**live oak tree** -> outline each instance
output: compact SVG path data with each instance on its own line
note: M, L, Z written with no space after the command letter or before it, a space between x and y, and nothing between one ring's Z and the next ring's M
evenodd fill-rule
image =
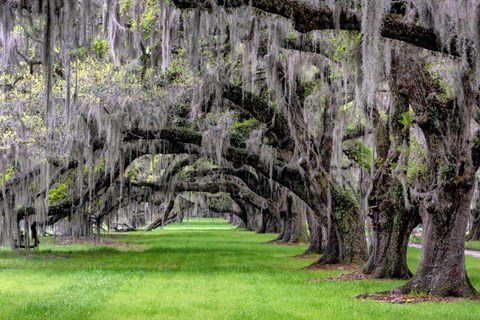
M409 233L422 220L425 232L422 260L417 274L398 291L407 293L420 291L441 296L470 296L476 293L466 276L463 248L479 157L478 118L478 7L475 1L381 1L236 0L110 1L46 1L0 1L2 10L0 20L2 64L1 126L4 132L0 146L2 179L0 235L4 244L19 240L19 221L40 227L61 223L78 229L77 235L91 234L93 223L99 231L101 219L121 213L131 219L144 203L150 203L154 211L163 211L151 219L151 228L167 223L171 210L190 211L182 195L193 192L226 192L237 205L211 206L229 210L253 228L256 213L263 215L260 231L283 229L283 238L290 240L297 208L303 207L309 226L313 251L323 252L318 264L365 262L367 257L364 224L365 214L369 217L372 245L364 271L377 277L409 278L411 274L405 262ZM185 175L185 168L199 159L207 161L211 167L198 168ZM139 159L150 156L151 166ZM285 200L285 206L273 205Z

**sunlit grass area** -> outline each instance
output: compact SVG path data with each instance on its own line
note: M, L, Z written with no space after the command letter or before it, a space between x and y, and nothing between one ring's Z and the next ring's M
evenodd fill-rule
M196 219L155 231L105 235L105 245L85 243L62 245L60 241L44 240L40 249L31 258L4 251L0 252L0 319L249 319L478 319L480 306L479 302L428 303L397 305L356 299L356 295L365 292L377 292L391 289L402 284L402 281L375 281L367 280L339 282L324 280L328 276L339 275L343 271L310 271L301 269L315 260L290 258L305 251L305 246L282 246L264 243L276 237L272 234L258 234L234 228L222 220ZM480 259L467 257L468 274L476 288L480 290ZM414 270L419 262L419 249L409 249L409 264Z

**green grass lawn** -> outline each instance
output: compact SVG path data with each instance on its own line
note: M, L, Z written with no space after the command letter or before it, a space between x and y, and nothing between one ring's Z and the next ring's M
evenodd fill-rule
M480 251L480 241L466 241L465 244L465 248L475 249L479 249Z
M466 249L475 249L480 250L480 241L465 241L465 243L464 245ZM410 241L421 244L422 242L422 237L420 236L411 236L410 239Z
M106 240L123 243L113 247L79 244L63 246L47 241L33 257L18 256L5 250L0 252L0 319L231 319L423 319L479 319L480 303L469 301L450 303L426 303L399 305L354 299L360 293L388 290L400 285L403 281L372 281L368 280L340 282L328 281L323 278L342 273L339 271L309 271L300 269L314 261L289 258L304 251L306 246L284 246L264 244L274 238L273 234L262 235L233 228L221 220L203 219L170 226L161 230L104 236ZM480 290L480 259L467 257L468 272L475 287ZM419 262L419 250L409 249L409 264L414 270Z

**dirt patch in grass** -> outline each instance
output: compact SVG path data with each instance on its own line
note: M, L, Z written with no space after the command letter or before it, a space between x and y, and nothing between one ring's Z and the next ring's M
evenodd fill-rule
M370 280L374 278L370 275L367 275L361 272L354 272L356 273L351 273L343 274L336 276L327 277L325 280L330 281L346 281L365 280Z
M353 272L355 273L350 273L342 274L337 276L333 276L322 279L318 278L310 279L306 280L307 283L317 283L323 281L346 281L365 280L369 280L373 278L369 275L366 275L360 272Z
M143 244L129 244L121 242L112 242L106 241L100 244L100 245L108 247L122 250L135 251L143 251L147 249L147 245Z
M85 244L97 246L102 246L122 250L144 251L148 247L144 244L130 244L122 242L113 241L105 240L96 241L91 239L75 239L61 238L56 240L56 245L60 245L64 246L71 245L83 245Z
M304 269L309 270L345 270L354 272L359 271L360 267L358 265L352 264L313 264L309 266L304 268Z
M450 297L440 297L424 295L414 295L400 294L389 292L385 292L383 293L365 293L361 294L356 297L358 299L365 299L382 302L398 304L416 303L427 302L458 302L468 300L464 298ZM480 301L480 296L476 296L473 300Z
M317 259L321 256L318 254L301 254L299 255L291 256L291 258L298 259Z
M333 276L322 279L309 279L307 283L313 283L318 282L322 280L329 281L347 281L366 280L370 280L375 279L371 275L367 275L358 270L360 268L355 265L324 265L327 267L320 270L344 270L343 267L350 271L350 268L356 268L356 272L343 273L337 276ZM317 270L319 269L314 269Z
M54 254L44 255L38 255L34 253L26 256L25 255L25 259L28 260L38 259L41 260L58 260L69 259L70 257L66 255L58 255Z

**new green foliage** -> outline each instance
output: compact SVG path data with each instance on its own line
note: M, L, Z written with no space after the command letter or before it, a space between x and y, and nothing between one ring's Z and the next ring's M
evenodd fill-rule
M310 80L302 82L302 87L303 91L302 94L304 98L308 97L316 91L323 86L323 83L316 80Z
M14 168L11 166L9 166L6 170L5 172L0 173L0 186L3 185L4 179L5 177L5 181L9 182L8 181L13 177L14 172Z
M138 162L135 162L127 168L125 172L125 176L130 179L130 180L135 181L137 180L140 173L140 166Z
M103 58L107 54L109 46L108 45L108 41L103 39L99 37L97 37L93 43L93 50L96 55L100 58Z
M353 60L356 53L356 49L358 45L361 40L362 36L360 33L355 33L349 32L341 31L336 37L332 37L330 41L331 43L336 49L333 53L333 57L332 57L334 61L339 62L346 58Z
M407 166L406 171L407 169L407 181L412 184L414 180L417 179L421 180L426 178L427 168L426 150L423 146L418 140L411 136L410 140L410 144L408 152Z
M64 180L63 182L59 181L57 182L50 188L49 193L49 204L52 205L57 205L59 204L66 199L67 199L70 194L70 188L75 178L75 171L72 170L67 176Z
M373 158L373 153L371 148L360 140L358 139L355 139L344 142L344 152L351 160L355 161L362 167L368 170L371 166Z
M454 179L457 174L456 172L457 168L455 163L452 162L448 162L443 164L440 168L440 181L445 184L449 182L453 179Z
M206 170L218 168L218 166L213 163L213 162L206 158L202 157L196 161L192 165L186 166L182 169L182 175L184 176L189 173L194 171L201 170Z
M405 131L409 130L413 125L415 120L415 116L413 112L410 110L406 112L401 114L401 118L402 117L400 121L403 126L403 129L401 130Z
M148 41L150 38L150 33L158 28L159 12L158 1L152 0L148 0L146 4L146 8L142 14L140 21L140 26Z
M246 120L238 122L235 122L232 126L230 134L232 137L242 141L246 140L249 136L252 131L257 128L261 124L253 117Z
M354 237L354 233L349 229L352 223L351 219L353 219L356 213L359 208L354 196L352 192L345 188L341 186L336 185L332 185L331 191L332 197L333 214L338 219L336 220L343 223L339 223L339 227L344 229L344 233L351 233Z

